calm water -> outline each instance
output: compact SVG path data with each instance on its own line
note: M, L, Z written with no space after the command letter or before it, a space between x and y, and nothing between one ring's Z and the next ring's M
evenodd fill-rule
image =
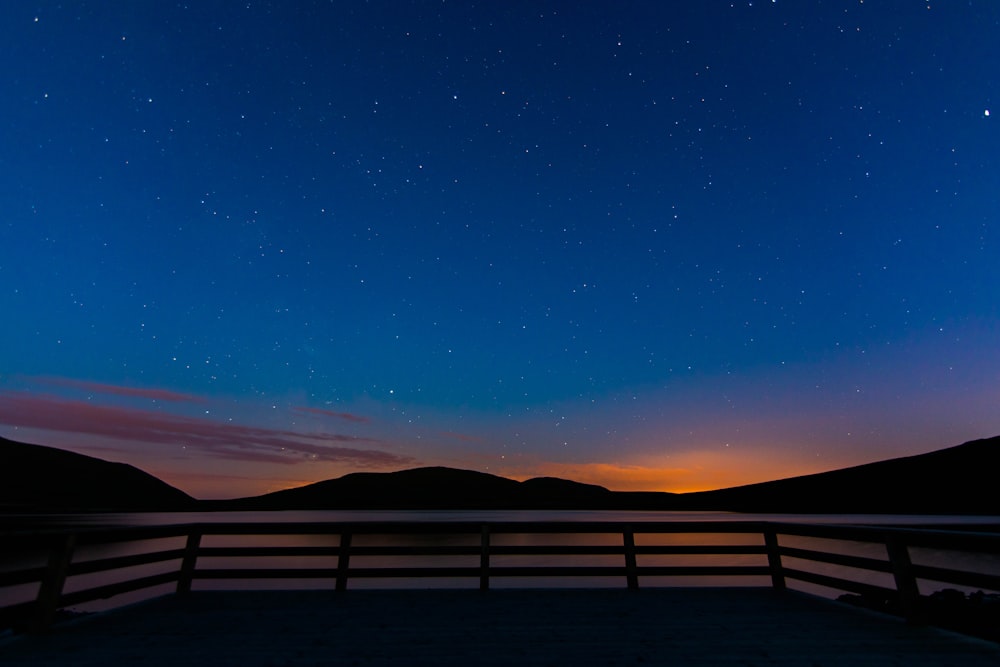
M721 512L524 511L291 511L283 512L143 513L25 516L7 516L0 519L8 528L34 528L166 525L201 522L464 521L618 521L638 522L669 521L776 521L798 523L904 525L963 525L1000 526L1000 516L744 514ZM911 555L916 563L1000 574L1000 558L946 551L913 549ZM761 535L688 534L636 535L637 545L762 544ZM337 546L338 535L263 537L207 536L202 546L281 545ZM715 556L711 555L663 556L639 555L639 565L767 565L764 555ZM493 544L550 544L621 545L621 535L601 535L496 535ZM490 561L495 565L621 565L621 556L496 556ZM781 544L886 559L885 545L782 536ZM281 558L199 559L199 567L331 567L329 560L312 557ZM77 561L182 547L183 538L83 548L74 555ZM510 579L500 578L491 581L491 587L622 587L625 583L618 578L599 579L545 578ZM66 583L67 592L124 579L178 569L179 562L173 561L116 572L72 577ZM351 580L349 588L401 588L477 587L478 579ZM796 562L786 558L785 565L893 588L892 575L813 563ZM770 578L665 578L643 577L640 586L669 586L770 585ZM195 582L195 588L331 588L331 581L281 580L241 582ZM97 610L169 592L170 585L85 605L83 610ZM44 564L44 554L7 554L0 554L0 570ZM37 590L35 585L0 589L0 605L32 598ZM478 566L478 557L423 557L419 565ZM351 567L381 567L406 565L397 557L352 557ZM432 540L434 544L477 545L478 535L461 536L428 536L416 539ZM833 597L841 592L789 581L792 588ZM393 544L392 537L356 536L355 544ZM926 594L944 587L933 582L921 582L921 591Z
M0 516L0 526L19 528L35 528L61 526L138 526L165 525L198 522L286 522L389 521L621 521L638 522L663 521L775 521L798 523L902 525L956 525L961 524L1000 525L1000 516L852 514L823 515L799 514L761 514L726 512L603 511L580 511L496 510L490 511L364 510L317 511L192 512L23 515Z

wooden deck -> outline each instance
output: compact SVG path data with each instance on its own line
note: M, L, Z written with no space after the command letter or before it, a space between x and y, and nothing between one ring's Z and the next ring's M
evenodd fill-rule
M962 665L1000 665L1000 645L933 628L908 625L900 620L795 592L758 588L663 588L655 589L396 590L235 592L196 591L185 596L169 596L55 626L44 635L0 638L0 662L4 667L126 664L195 666L356 665L657 665Z

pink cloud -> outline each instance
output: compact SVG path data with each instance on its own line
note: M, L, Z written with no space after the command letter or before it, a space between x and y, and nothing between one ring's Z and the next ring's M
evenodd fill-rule
M298 413L310 414L333 417L339 419L357 423L367 423L371 420L364 416L343 412L338 412L317 408L300 406L296 406L291 409Z
M98 404L46 395L37 395L15 392L0 392L0 423L19 427L84 434L140 442L164 444L180 444L202 450L214 456L228 459L290 464L304 459L348 463L361 467L385 467L412 464L414 459L380 450L364 449L359 446L380 442L375 439L335 433L303 433L287 430L241 425L154 411Z
M72 388L90 392L142 398L171 402L181 402L204 403L205 399L196 395L176 392L170 390L153 388L140 388L94 382L61 377L42 376L29 378L33 381L40 384Z

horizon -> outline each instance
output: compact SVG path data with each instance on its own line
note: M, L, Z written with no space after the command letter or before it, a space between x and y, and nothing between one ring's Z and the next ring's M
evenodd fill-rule
M650 489L621 489L611 488L592 482L585 482L567 477L548 475L514 477L468 468L438 465L415 466L404 468L384 470L354 470L329 478L308 481L292 486L270 490L260 494L237 496L217 496L203 497L192 494L147 470L138 469L184 492L197 501L237 500L287 490L301 488L319 483L333 481L355 474L389 474L436 469L462 473L485 474L521 483L529 480L552 479L599 486L614 493L662 493L679 495L728 489L763 483L784 481L792 478L839 471L859 466L908 458L915 455L906 455L889 459L881 459L828 470L819 470L801 475L761 480L728 486L684 491L666 491ZM931 452L938 452L981 440L989 440L1000 436L996 435L941 447ZM52 448L51 446L35 442L22 442L22 444ZM128 463L124 461L118 461L94 457L110 463ZM69 449L54 448L73 453L85 453Z
M780 479L932 451L1000 433L1000 283L998 87L1000 3L643 2L620 7L556 1L534 5L360 2L285 5L15 4L0 9L0 40L10 75L0 82L5 153L0 165L0 313L0 436L129 463L198 498L246 497L363 471L442 465L520 479L550 475L621 491L692 492Z

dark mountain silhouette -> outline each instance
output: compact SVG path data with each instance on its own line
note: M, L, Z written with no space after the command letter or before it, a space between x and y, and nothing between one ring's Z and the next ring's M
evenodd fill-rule
M937 451L811 475L713 491L682 494L651 492L613 492L602 487L547 477L520 482L484 473L440 467L421 468L389 473L352 473L343 477L255 497L224 501L196 501L182 492L133 467L47 447L18 443L0 438L0 511L114 511L201 509L212 510L351 509L515 509L718 510L744 512L803 513L1000 514L1000 494L995 492L1000 451L1000 435Z
M527 509L710 510L749 512L799 513L1000 514L1000 495L995 491L1000 453L1000 435L933 452L811 475L713 491L681 494L649 492L613 492L604 488L555 478L536 478L521 483L487 474L446 468L424 468L393 473L359 473L298 488L227 503L231 509L431 509Z
M241 499L224 503L227 509L526 509L595 509L607 507L615 494L602 487L553 478L538 478L522 482L484 473L441 467L427 467L388 473L352 473L339 478L251 498Z
M822 473L720 490L685 494L678 497L682 509L722 509L749 512L950 514L1000 514L1000 494L997 489L1000 466L1000 435L928 453L878 462Z
M185 493L130 465L112 462L55 448L22 443L0 438L0 511L133 511L193 509L198 502Z

